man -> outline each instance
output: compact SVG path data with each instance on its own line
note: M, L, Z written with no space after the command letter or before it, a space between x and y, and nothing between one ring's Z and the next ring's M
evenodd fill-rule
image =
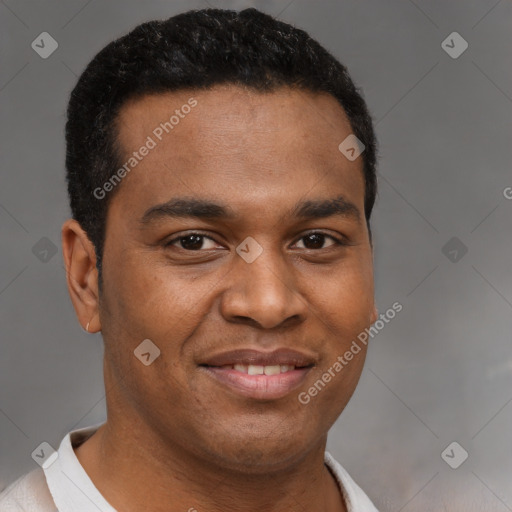
M345 68L307 34L252 8L239 12L219 10L191 11L166 20L145 23L103 49L86 68L71 95L66 128L68 189L73 217L62 226L62 240L69 292L80 323L90 333L102 332L105 347L104 368L108 421L69 433L43 466L21 478L4 491L0 510L164 512L193 511L291 511L368 512L377 510L338 462L325 450L328 431L351 398L363 367L367 345L353 343L377 318L374 302L370 217L376 194L374 131L368 111Z

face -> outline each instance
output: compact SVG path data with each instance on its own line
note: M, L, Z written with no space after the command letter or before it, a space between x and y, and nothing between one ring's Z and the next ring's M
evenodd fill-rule
M284 89L271 93L248 92L233 86L199 91L152 95L126 103L119 116L119 138L125 163L137 151L137 164L122 178L109 206L103 261L103 291L98 310L105 349L109 418L121 426L143 425L169 443L216 464L248 471L291 460L321 442L351 397L364 365L365 346L338 372L331 369L361 332L375 320L371 247L364 215L364 183L361 157L349 162L337 147L352 132L348 119L334 97ZM148 338L161 354L147 367L133 353ZM307 393L330 367L332 377L314 393ZM173 115L172 128L162 126Z

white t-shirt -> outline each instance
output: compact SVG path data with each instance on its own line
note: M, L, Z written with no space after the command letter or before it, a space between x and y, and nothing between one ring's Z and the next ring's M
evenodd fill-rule
M45 459L49 464L25 474L7 487L0 495L0 512L117 512L100 493L91 480L78 460L73 449L80 445L98 429L100 424L72 431L64 437L56 453L52 456L53 463L49 458ZM335 477L337 481L349 512L378 512L370 500L339 463L326 450L325 455L325 462Z

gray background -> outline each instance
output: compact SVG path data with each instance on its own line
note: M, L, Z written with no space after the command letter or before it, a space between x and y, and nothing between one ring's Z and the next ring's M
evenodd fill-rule
M35 465L29 454L44 440L55 447L69 430L105 420L101 335L86 335L78 324L67 293L60 242L60 227L69 214L64 177L64 114L68 95L86 64L108 42L148 19L164 18L190 8L254 6L307 30L347 65L356 83L362 88L375 120L380 146L380 193L374 216L377 302L382 313L396 301L403 303L403 311L372 340L365 370L353 399L331 431L328 447L382 511L512 511L512 314L511 233L512 203L503 193L512 183L510 164L512 153L512 4L510 0L430 1L411 0L253 1L43 1L7 0L0 2L1 59L0 64L1 139L0 236L1 244L0 281L1 354L0 361L0 489ZM60 46L48 59L42 59L30 46L42 31L50 32ZM470 454L458 469L449 468L440 454L454 440ZM459 58L451 58L440 45L455 30L470 46ZM42 238L47 237L57 250L56 254L40 252L53 246ZM454 236L459 247L442 248Z

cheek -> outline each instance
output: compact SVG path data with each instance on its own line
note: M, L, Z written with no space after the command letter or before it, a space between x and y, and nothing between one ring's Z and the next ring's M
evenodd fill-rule
M322 319L329 327L333 335L335 333L347 342L346 338L356 335L369 326L374 302L374 296L373 277L371 267L356 262L355 264L348 263L332 272L311 290L312 295L311 304L315 306Z
M349 345L333 352L315 372L311 379L309 387L304 387L298 398L307 413L309 426L314 431L328 431L347 405L355 390L361 374L365 358L365 347L349 361L342 366L337 357L343 357Z
M109 317L104 324L109 328L104 334L106 354L119 379L127 380L127 387L130 391L128 398L137 401L137 408L144 408L147 401L153 405L161 400L167 403L165 411L171 402L176 407L187 407L187 398L181 392L190 387L191 356L191 340L211 308L211 291L219 277L195 280L171 274L170 269L161 266L157 268L149 263L145 266L128 265L127 261L111 278L112 283L109 287L108 300ZM143 341L149 339L160 352L155 362L145 367L133 354ZM131 276L122 280L122 275Z
M201 313L200 299L185 292L196 289L180 280L162 277L164 272L147 265L135 265L126 260L123 265L109 270L109 283L105 282L105 299L103 311L105 329L102 328L105 342L105 353L116 380L123 383L120 388L125 400L129 402L145 417L159 416L158 410L165 416L173 409L183 407L187 400L183 393L187 369L180 364L180 352L184 341L193 333ZM146 366L142 354L149 352L150 363Z
M157 267L151 262L137 264L127 261L122 267L118 267L110 276L112 280L108 287L108 308L111 313L113 322L117 329L128 333L128 337L132 339L137 338L143 339L148 338L164 342L171 338L179 339L182 332L185 336L189 328L202 313L202 306L208 288L207 283L185 279L172 275L170 269L161 266Z

